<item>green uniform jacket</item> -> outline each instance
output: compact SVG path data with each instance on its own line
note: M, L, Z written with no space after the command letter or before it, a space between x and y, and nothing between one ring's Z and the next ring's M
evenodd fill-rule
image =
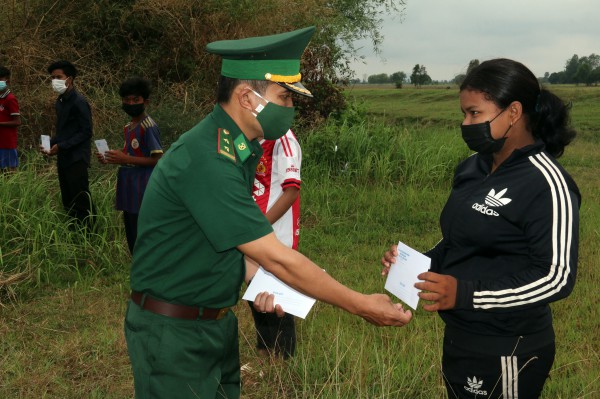
M216 105L212 113L176 141L157 164L148 184L139 213L138 235L134 251L130 282L132 289L172 303L213 308L232 306L237 302L245 271L243 255L235 246L255 240L272 232L271 226L251 197L256 166L262 154L262 148L256 139L249 143L239 128L220 106Z

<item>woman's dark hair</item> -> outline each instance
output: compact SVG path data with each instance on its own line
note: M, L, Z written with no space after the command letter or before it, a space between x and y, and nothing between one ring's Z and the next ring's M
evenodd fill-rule
M140 77L131 77L122 82L119 88L119 93L120 97L124 97L133 95L141 96L145 100L149 98L151 91L151 85L150 81L144 78Z
M545 89L541 88L536 77L526 66L513 60L500 58L486 61L474 68L468 73L460 87L460 91L471 90L483 92L487 100L494 102L499 108L504 109L514 101L519 101L522 105L527 129L531 131L534 137L539 138L545 143L547 151L556 158L560 157L563 153L565 147L576 137L576 131L570 127L569 122L570 105L566 105L560 98Z
M269 81L263 80L241 80L239 79L226 77L221 75L218 85L217 92L217 103L222 104L229 102L232 94L235 87L242 83L247 83L256 91L260 94L264 94L268 86Z
M54 62L48 66L47 70L50 75L54 70L61 69L67 77L70 77L74 79L77 75L77 70L74 65L70 62L65 60L61 60Z

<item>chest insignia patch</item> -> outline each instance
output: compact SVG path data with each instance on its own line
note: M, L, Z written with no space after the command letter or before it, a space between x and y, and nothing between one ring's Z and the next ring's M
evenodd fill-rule
M217 152L222 155L231 160L235 163L236 159L233 145L230 133L227 129L223 129L219 128L218 132L217 147Z
M264 175L266 172L266 167L262 161L261 159L261 162L257 165L256 172L257 174Z
M131 141L131 147L134 149L138 149L139 147L139 143L137 139L135 138L134 137Z

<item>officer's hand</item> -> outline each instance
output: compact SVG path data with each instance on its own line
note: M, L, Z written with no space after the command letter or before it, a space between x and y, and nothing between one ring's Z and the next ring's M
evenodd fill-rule
M432 272L427 272L417 275L418 279L425 281L414 284L416 288L425 291L418 294L421 299L434 302L433 303L424 305L423 309L431 312L450 309L454 308L456 304L457 286L457 279L448 275L444 275Z
M284 317L285 313L280 304L274 305L274 295L267 292L260 292L257 296L253 303L254 308L259 312L264 313L275 313L279 317Z
M373 294L371 295L366 295L366 308L359 315L369 322L377 326L403 326L411 320L412 314L410 310L404 310L401 304L394 304L386 294Z
M397 245L392 245L389 250L385 253L381 260L381 265L382 263L383 268L381 272L382 276L386 276L388 274L392 264L395 263L395 258L396 258L398 254L397 249Z

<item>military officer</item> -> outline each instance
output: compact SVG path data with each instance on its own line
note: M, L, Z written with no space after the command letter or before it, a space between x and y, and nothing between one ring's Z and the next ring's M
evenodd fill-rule
M209 43L206 50L223 58L216 105L210 114L173 144L155 168L148 185L139 215L139 234L134 251L130 282L132 291L125 320L125 333L135 381L136 398L238 398L240 394L240 372L236 316L229 310L237 301L241 285L245 277L244 254L289 285L306 294L355 314L378 326L401 326L409 322L412 315L383 294L363 295L340 284L307 258L277 241L269 223L253 200L252 193L255 170L262 153L259 139L278 139L289 129L294 117L292 94L312 95L300 82L300 58L314 31L313 27L275 35ZM274 311L272 294L263 293L256 298L254 307L260 311Z

